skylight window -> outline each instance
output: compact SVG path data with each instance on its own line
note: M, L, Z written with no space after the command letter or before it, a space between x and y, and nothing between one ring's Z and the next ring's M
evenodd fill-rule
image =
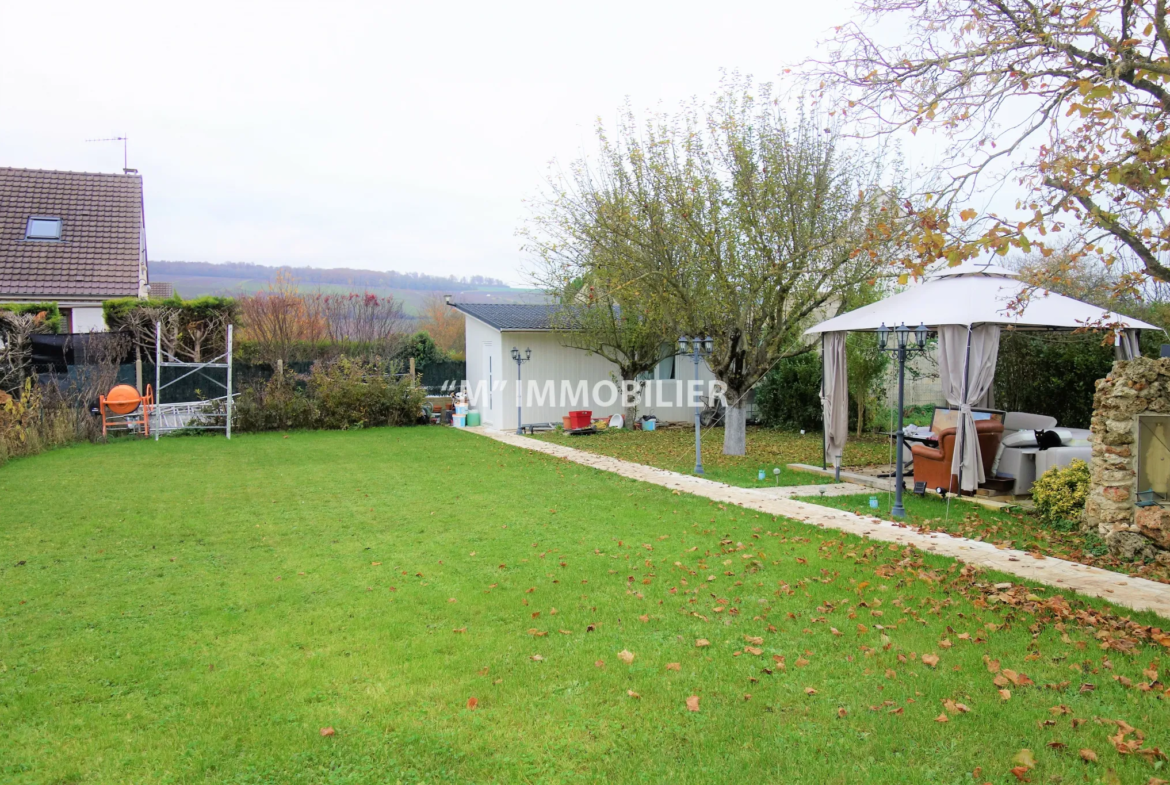
M29 218L26 233L26 239L33 240L61 240L61 218L34 216Z

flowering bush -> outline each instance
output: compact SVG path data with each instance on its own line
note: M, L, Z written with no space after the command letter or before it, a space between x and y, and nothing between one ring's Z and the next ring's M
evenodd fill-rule
M1038 514L1048 523L1063 528L1070 528L1078 523L1084 508L1089 491L1091 473L1088 464L1082 460L1074 460L1066 466L1050 469L1034 482L1032 489L1032 496Z

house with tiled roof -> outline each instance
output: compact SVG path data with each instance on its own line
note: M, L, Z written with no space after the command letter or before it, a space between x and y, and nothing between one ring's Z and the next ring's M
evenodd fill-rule
M0 303L57 301L71 333L106 329L102 313L102 301L125 297L146 297L149 290L142 179L137 173L112 174L57 171L0 167Z

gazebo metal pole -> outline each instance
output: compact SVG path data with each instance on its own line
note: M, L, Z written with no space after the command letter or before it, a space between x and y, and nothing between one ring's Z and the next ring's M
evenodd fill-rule
M823 406L822 419L822 469L827 469L827 419L824 415L824 404ZM825 334L821 333L821 353L822 357L821 378L821 392L822 398L825 394ZM838 469L836 479L839 483L839 467Z
M967 399L970 349L973 325L968 325L965 355L963 382L961 389L961 394L959 418L959 435L958 444L959 454L958 493L962 495L963 457L963 449L965 441L965 419L962 415L962 408Z

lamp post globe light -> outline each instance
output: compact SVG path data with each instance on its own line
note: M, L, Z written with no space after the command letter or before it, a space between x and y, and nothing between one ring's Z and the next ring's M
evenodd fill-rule
M878 330L879 350L895 353L898 361L898 425L896 433L895 500L890 513L892 517L905 517L903 502L904 480L903 473L904 425L904 376L905 364L908 354L924 352L928 331L923 323L916 328L909 328L903 323L891 330L883 322ZM893 346L889 345L890 332L894 332L895 342ZM914 344L909 342L913 334Z
M523 363L529 361L532 353L530 348L526 348L523 356L516 346L511 349L511 357L516 362L517 366L517 435L523 434L522 419L522 398L521 375L521 367Z
M681 355L690 354L693 360L696 382L699 378L699 363L701 357L710 355L713 349L713 339L709 336L705 338L681 336L678 342L679 351ZM704 472L701 460L701 406L696 402L695 411L695 474L702 475Z

